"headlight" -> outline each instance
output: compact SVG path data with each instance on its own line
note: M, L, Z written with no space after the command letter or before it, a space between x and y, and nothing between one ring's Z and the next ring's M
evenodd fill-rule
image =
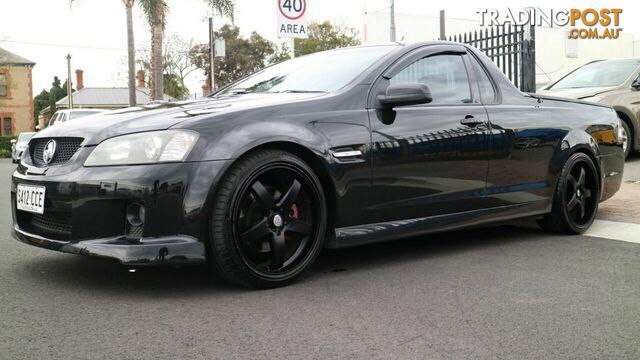
M115 137L104 141L97 146L85 162L85 166L131 165L136 164L147 164L165 162L179 162L185 160L198 139L198 134L192 131L184 130L166 130L140 133Z
M598 103L601 99L601 97L597 96L591 96L593 97L582 98L581 100L589 102Z

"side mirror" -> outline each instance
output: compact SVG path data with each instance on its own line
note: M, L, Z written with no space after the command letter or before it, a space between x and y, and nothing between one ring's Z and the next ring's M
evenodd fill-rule
M11 145L15 145L17 142L17 140L15 139L11 139L10 141Z
M631 86L633 88L637 90L640 90L640 76L634 80Z
M388 87L385 95L379 95L378 98L379 103L385 108L392 108L400 106L404 106L420 104L426 104L432 102L432 96L429 88L425 84L405 83L400 84L393 84Z

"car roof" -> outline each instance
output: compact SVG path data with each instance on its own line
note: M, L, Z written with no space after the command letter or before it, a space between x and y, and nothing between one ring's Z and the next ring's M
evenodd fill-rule
M107 110L101 109L59 109L61 110L57 110L56 113L63 113L82 112L104 112Z
M638 62L639 65L640 63L640 58L621 58L619 59L601 59L592 61L585 64L585 65L595 63L604 62L608 63L625 62Z

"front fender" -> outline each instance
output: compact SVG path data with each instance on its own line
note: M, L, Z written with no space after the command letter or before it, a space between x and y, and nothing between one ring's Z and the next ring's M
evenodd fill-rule
M289 122L276 122L272 121L266 122L258 121L260 122L248 123L227 129L217 133L214 138L209 138L208 142L202 151L200 157L202 161L229 159L235 159L254 148L267 143L278 142L286 142L298 144L314 152L320 156L326 156L328 147L327 139L304 124L296 125Z

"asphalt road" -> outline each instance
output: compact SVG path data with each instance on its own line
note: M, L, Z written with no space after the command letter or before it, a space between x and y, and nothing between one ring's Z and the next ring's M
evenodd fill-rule
M137 358L152 359L231 358L325 358L532 359L640 359L640 244L576 236L565 237L549 236L534 229L505 227L459 232L344 250L325 251L308 275L297 284L276 290L250 291L234 288L211 278L205 267L165 268L145 268L133 273L115 263L42 250L19 243L8 236L11 223L8 192L11 163L0 160L0 242L3 255L0 259L0 359L98 359Z

